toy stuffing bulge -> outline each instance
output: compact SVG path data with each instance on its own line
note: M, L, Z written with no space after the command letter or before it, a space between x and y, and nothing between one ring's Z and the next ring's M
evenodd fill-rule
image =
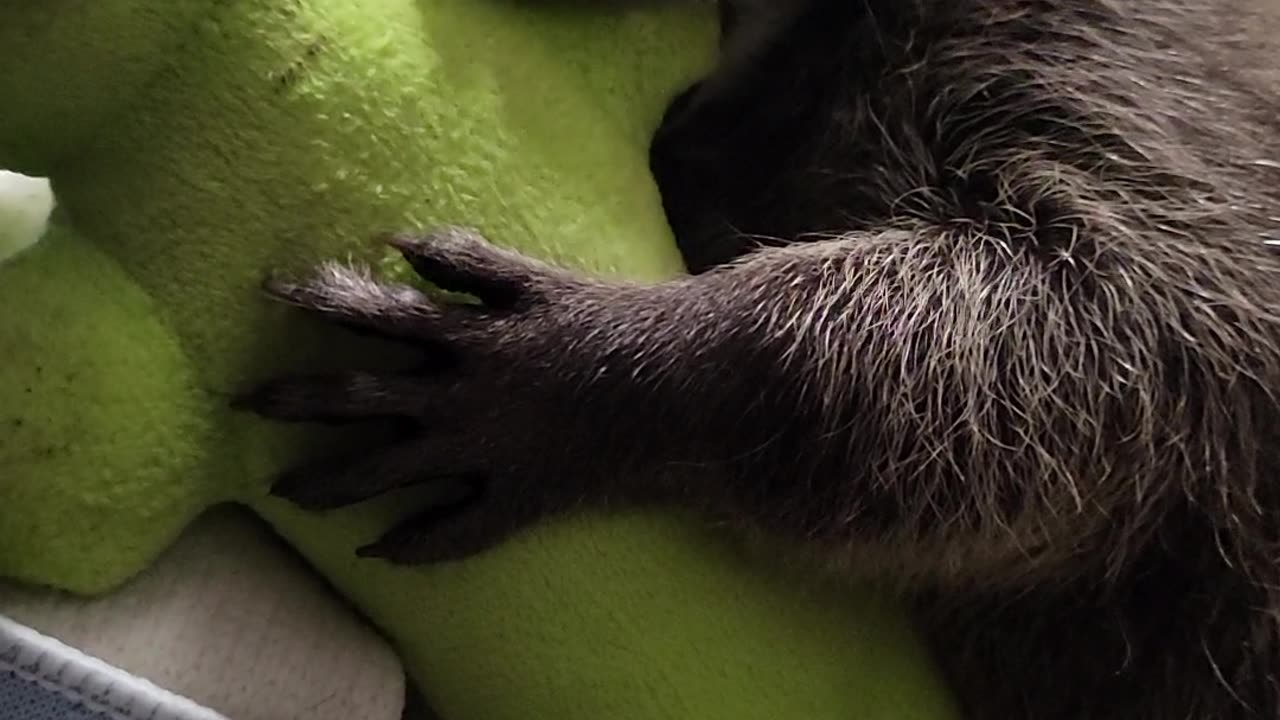
M228 409L228 398L248 381L299 366L336 368L371 354L393 362L395 351L330 330L263 299L257 288L268 269L300 270L329 257L357 259L404 277L388 248L371 240L383 230L454 223L476 226L495 241L562 265L656 282L683 270L647 168L647 142L668 100L709 66L717 44L713 13L700 7L630 10L492 0L102 0L0 4L0 167L51 179L63 211L44 241L0 263L0 575L81 593L107 593L148 565L198 513L218 503L239 502L255 510L396 642L411 675L446 719L551 718L932 719L952 717L948 699L902 613L870 596L816 585L742 557L720 538L681 516L642 513L552 520L464 563L401 569L353 555L413 499L402 496L331 514L307 515L265 495L271 476L317 448L350 440L327 430L276 426Z

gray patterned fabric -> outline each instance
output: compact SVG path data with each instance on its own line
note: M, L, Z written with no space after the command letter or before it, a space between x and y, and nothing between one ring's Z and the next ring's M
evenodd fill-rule
M0 720L227 720L225 717L119 670L0 615Z

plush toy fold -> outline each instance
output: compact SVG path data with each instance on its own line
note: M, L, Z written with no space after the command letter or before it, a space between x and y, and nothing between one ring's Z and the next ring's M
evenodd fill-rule
M449 0L100 0L90 3L5 3L0 11L0 166L52 178L68 223L0 269L0 574L84 593L108 592L145 566L204 508L236 501L253 507L393 639L439 713L450 720L687 718L926 719L950 717L949 703L902 614L867 596L823 587L741 558L695 522L664 514L573 518L548 522L495 550L459 564L408 570L356 559L353 552L413 500L404 496L329 515L305 515L265 496L271 475L321 446L358 440L329 431L276 426L227 410L228 396L254 380L295 366L334 367L372 356L397 361L394 351L359 342L265 301L255 290L268 269L302 270L323 258L352 257L401 274L387 249L370 240L380 231L454 223L478 226L493 240L562 264L654 282L682 272L647 167L647 142L668 100L708 66L715 50L714 18L702 8L624 10L574 4Z

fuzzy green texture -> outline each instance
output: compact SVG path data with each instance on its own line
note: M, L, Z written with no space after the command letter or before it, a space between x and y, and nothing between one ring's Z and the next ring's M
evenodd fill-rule
M682 269L647 168L647 142L669 98L710 64L716 43L712 16L702 8L628 10L492 0L97 0L91 3L0 4L0 166L52 178L66 219L43 241L0 267L0 574L83 593L109 592L144 567L203 509L238 501L259 513L397 643L412 675L446 720L680 718L930 720L952 717L949 700L901 612L869 595L823 587L743 558L694 522L668 513L550 520L495 550L462 563L409 570L355 559L352 552L412 504L403 496L325 515L303 514L264 495L270 476L319 448L355 440L328 431L268 424L226 409L228 395L280 370L402 359L395 350L351 338L263 300L255 290L267 269L298 270L329 256L359 258L397 274L404 271L371 237L378 231L450 223L476 224L494 241L566 265L646 280L673 277Z

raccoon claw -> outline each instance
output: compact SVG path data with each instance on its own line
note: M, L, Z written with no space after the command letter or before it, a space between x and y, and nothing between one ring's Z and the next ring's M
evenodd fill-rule
M520 526L533 519L511 511L515 504L494 502L494 487L490 478L471 477L464 494L457 499L436 504L401 521L374 541L357 549L357 557L379 559L400 565L423 564L457 561L479 553L495 545Z
M514 252L493 246L472 230L448 226L422 237L400 234L388 236L385 240L402 254L420 278L444 290L472 295L480 304L443 301L411 286L377 280L367 270L330 262L322 264L311 278L297 283L276 277L267 280L264 287L270 296L354 330L373 333L408 342L456 344L487 335L487 325L535 307L571 281L563 272Z
M292 422L348 423L380 418L403 421L410 435L348 457L325 459L284 473L270 491L307 510L325 510L349 506L398 489L469 479L471 490L460 500L437 504L405 520L359 553L402 563L450 560L478 552L521 525L558 506L550 498L564 498L569 455L547 418L573 416L564 406L573 396L544 378L532 383L522 368L536 368L562 361L564 322L582 322L581 307L570 313L556 308L576 285L565 273L491 245L470 229L446 228L422 238L396 234L387 239L422 278L444 290L472 295L480 304L449 302L411 287L378 281L367 272L330 263L304 283L271 280L267 291L282 300L356 330L389 336L448 360L398 372L350 372L291 376L273 380L237 398L234 405L265 417Z
M492 245L477 232L467 228L448 226L437 230L424 237L402 234L389 235L386 242L398 250L421 278L447 291L464 293L476 297L487 307L494 309L511 309L523 301L536 299L546 287L538 280L556 273L553 269L516 253Z

